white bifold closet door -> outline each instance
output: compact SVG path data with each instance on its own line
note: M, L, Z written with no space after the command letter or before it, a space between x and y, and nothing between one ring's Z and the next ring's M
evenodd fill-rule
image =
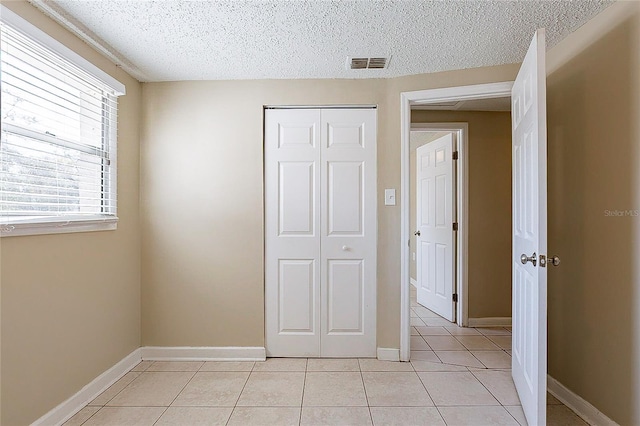
M335 357L375 357L376 350L376 109L337 109L266 109L265 114L265 295L266 347L268 356L304 357L308 356Z

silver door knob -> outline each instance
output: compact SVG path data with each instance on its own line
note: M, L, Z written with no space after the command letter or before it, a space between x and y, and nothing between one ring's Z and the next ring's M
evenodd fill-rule
M420 236L421 234L420 230L417 231L413 234L416 236Z
M349 247L345 245L343 245L342 248L343 251L348 251L349 249Z
M537 263L537 256L535 252L531 255L533 256L527 256L526 254L522 254L520 258L522 264L526 264L527 262L531 262L533 265L535 267Z
M559 257L557 256L550 256L552 257L548 257L548 263L552 264L554 266L558 266L561 262Z

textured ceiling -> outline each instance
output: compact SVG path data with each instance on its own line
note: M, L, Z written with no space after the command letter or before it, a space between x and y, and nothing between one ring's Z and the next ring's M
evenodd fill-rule
M144 81L228 79L335 78L380 78L520 62L536 28L546 27L548 46L552 46L606 7L611 2L590 0L564 1L389 1L264 0L198 1L194 0L136 1L29 0L56 18L63 17L76 31L98 40L133 75ZM366 56L392 56L388 70L346 70L346 56Z

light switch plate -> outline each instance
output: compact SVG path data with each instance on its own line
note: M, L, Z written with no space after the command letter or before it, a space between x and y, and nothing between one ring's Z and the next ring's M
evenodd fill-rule
M396 190L394 189L385 189L385 205L392 206L396 205Z

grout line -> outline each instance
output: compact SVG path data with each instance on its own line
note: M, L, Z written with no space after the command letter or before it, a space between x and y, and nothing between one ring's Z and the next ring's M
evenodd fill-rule
M474 359L476 359L485 369L489 369L489 367L485 364L470 351L468 351ZM478 367L473 367L476 368Z
M142 361L132 368L133 369L129 372L133 372L134 367L135 368L139 365L145 362L149 362L149 363L145 368L141 370L135 371L136 372L142 373L147 371L156 361L154 361L142 360Z
M460 341L456 335L452 335L452 336L455 340L456 341L465 348L466 351L470 351L470 349L466 347L462 341Z
M435 407L436 407L435 401L434 401L419 374L415 369L415 368L412 364L412 367L414 371L414 373L420 382L424 389L430 401L432 402L434 408Z
M191 377L180 390L173 399L166 407L161 407L165 409L156 420L153 424L155 425L162 417L176 400L193 379L198 371L151 371L148 373L192 373ZM138 378L142 376L141 372L140 375L134 379L123 389L118 394L131 385L134 381L138 380ZM149 407L145 405L140 407ZM143 373L147 371L145 370Z
M448 408L453 408L474 407L479 408L494 407L501 407L501 405L499 404L494 404L490 405L484 404L479 404L475 403L477 404L454 405L442 404L437 406L437 407Z
M423 336L421 336L422 340L426 343L428 348L430 349L427 349L433 351L433 349L429 344L425 337Z
M444 418L444 417L440 411L440 407L436 406L435 407L442 420L445 425L447 425L447 423L445 419Z
M155 422L154 421L153 425L156 425L158 422L164 415L167 411L169 407L165 407L165 409Z
M365 399L367 404L367 408L369 412L371 422L372 426L374 424L370 403L369 403L367 391L366 386L364 381L363 372L360 363L360 358L358 358L358 365L362 384L365 396Z
M467 351L471 352L472 350L479 351L493 351L499 350L503 349L485 336L483 335L455 335L453 336ZM464 336L471 337L483 337L487 340L488 340L490 344L494 344L495 348L485 349L487 348L481 349L477 349L469 348L458 338L462 337L466 337Z
M126 406L114 406L104 407L102 408L117 409L142 408L219 408L226 409L233 407L230 405L173 405L169 406L147 405L128 405ZM264 406L247 406L250 407L266 407ZM281 407L279 406L266 406L269 407Z
M515 420L517 424L522 426L518 419L511 413L511 411L506 408L508 406L503 406L504 408L511 417ZM524 426L526 426L525 424Z
M305 389L306 387L307 374L308 368L308 358L306 358L303 385L301 400L300 405L300 409L298 425L301 425L303 406Z
M162 414L154 424L155 425L160 418L165 414L168 409L176 400L179 396L194 378L197 372L191 372L192 376L176 395L169 405L166 407Z
M161 415L158 418L153 424L153 425L157 424L157 423L168 410L169 407L175 402L178 397L184 390L193 379L198 371L194 371L196 372L191 372L192 376L176 395L169 405L165 408Z
M240 398L243 393L250 378L254 371L253 371L255 367L256 363L254 361L254 363L249 371L242 388L238 395L230 413L229 417L225 423L227 426L236 408ZM244 374L248 371L243 371Z
M105 407L103 406L102 406L92 414L84 421L81 424L81 426L85 424L87 422L93 417L100 411ZM83 410L89 407L87 406L85 406L75 414L70 419L65 422L65 424ZM64 424L62 425L64 426Z
M504 406L488 387L480 380L478 378L474 373L474 372L470 370L470 372L475 379L477 381L486 389L493 398L497 401L500 406L504 408Z
M104 391L95 398L94 399L94 400L107 391L121 380L128 374L133 372L134 373L138 373L138 375L119 391L112 397L105 402L105 403L100 406L102 408L107 406L109 402L110 402L126 389L135 381L142 376L143 372L134 372L130 370L117 381ZM93 400L88 403L85 407L89 406L89 405Z

